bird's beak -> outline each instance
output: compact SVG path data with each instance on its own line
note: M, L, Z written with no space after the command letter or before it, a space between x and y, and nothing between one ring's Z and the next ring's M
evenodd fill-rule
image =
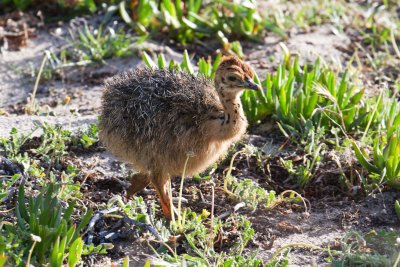
M261 87L252 80L248 79L245 79L245 82L243 87L246 89L256 90L257 91L261 90Z

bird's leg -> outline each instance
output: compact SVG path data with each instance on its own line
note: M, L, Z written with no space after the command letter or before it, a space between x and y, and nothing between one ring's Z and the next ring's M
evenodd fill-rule
M167 220L171 220L171 215L172 217L171 211L170 198L168 195L168 185L169 177L165 175L155 175L151 181L159 197L164 216Z
M136 173L131 179L131 184L128 189L127 191L127 195L130 196L132 196L138 192L142 190L150 183L150 179L149 175L140 173Z

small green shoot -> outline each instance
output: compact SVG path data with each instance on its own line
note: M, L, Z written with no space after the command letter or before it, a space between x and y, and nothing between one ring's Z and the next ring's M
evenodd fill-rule
M68 256L68 251L75 250L75 254L71 254L70 263L79 262L80 254L78 250L83 244L73 242L79 238L80 231L87 225L92 214L91 210L84 214L79 225L73 224L71 217L75 204L71 202L67 208L63 208L61 202L57 197L58 189L58 185L50 184L38 197L29 197L28 206L25 202L25 193L24 186L20 186L18 197L18 203L16 207L17 223L18 230L24 233L40 237L41 242L37 241L35 249L31 249L38 263L43 264L48 261L53 266L61 266L63 262ZM36 242L36 238L32 241Z
M373 144L372 162L368 161L368 156L364 149L359 147L355 142L352 143L355 154L358 160L364 168L366 168L371 174L371 179L378 179L377 183L385 182L389 185L394 188L400 188L400 138L400 134L399 130L398 130L388 137L388 141L384 136L378 137L378 136L374 139Z
M400 221L400 204L398 200L396 200L394 206L395 211L398 218Z

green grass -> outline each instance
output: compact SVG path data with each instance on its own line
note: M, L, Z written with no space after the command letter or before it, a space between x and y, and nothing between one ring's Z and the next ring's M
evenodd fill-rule
M15 213L16 217L16 224L2 222L0 228L1 233L0 238L0 266L21 266L23 262L39 265L61 266L65 260L69 266L75 266L80 260L84 244L80 236L80 232L89 222L92 212L89 210L83 214L78 225L74 223L71 216L74 211L75 203L71 202L64 208L58 195L60 186L52 184L42 188L42 192L35 196L30 196L26 202L24 185L20 185Z
M51 266L61 266L68 255L69 266L74 266L80 259L81 252L74 252L83 248L83 241L79 238L80 232L89 222L92 213L90 210L82 216L80 224L76 226L72 223L71 216L74 209L74 203L69 203L68 208L63 208L60 199L56 197L59 189L54 185L50 184L47 188L44 188L45 192L36 197L30 197L27 206L24 199L25 195L24 186L21 185L18 196L18 203L16 207L17 225L16 231L21 233L21 238L27 240L28 244L31 243L24 235L31 235L39 237L36 245L36 249L31 249L34 253L28 256L28 261L31 256L40 264L50 263ZM33 238L32 248L35 244L35 239Z
M22 72L27 76L34 76L36 79L36 85L29 102L26 106L25 112L29 114L48 115L53 115L52 111L39 106L35 100L36 92L39 82L44 83L55 79L64 80L68 77L67 72L79 68L83 71L83 67L90 66L107 65L106 59L121 58L132 56L138 49L137 44L141 43L143 39L135 37L128 33L122 28L116 30L112 27L108 27L104 29L102 24L96 28L90 28L86 22L82 27L73 30L69 30L69 35L65 40L68 44L56 50L50 49L44 51L42 64L39 68L33 66L31 72L26 71Z
M396 239L398 240L399 232L393 231L377 231L373 230L364 235L358 232L350 231L344 235L340 241L341 249L340 258L333 257L332 262L332 266L336 267L343 266L397 266L400 261L400 251L398 247Z
M262 18L257 9L257 1L250 0L240 3L232 1L220 0L208 3L202 0L178 1L164 0L159 1L153 0L139 0L135 4L130 6L123 0L119 5L119 9L121 16L125 22L135 28L138 33L146 35L158 32L164 32L171 38L185 45L192 42L199 42L204 39L217 36L226 49L230 47L228 39L238 39L243 38L255 41L259 41L264 28L268 28L273 31L282 35L282 31L271 21L267 18Z
M71 56L73 62L96 62L104 64L107 63L103 60L115 57L121 58L132 55L134 51L132 45L134 39L121 29L116 32L114 29L109 27L104 31L102 24L92 32L86 23L82 29L78 29L78 33L70 32L71 37L69 41L72 46L73 50L67 52Z
M150 205L146 205L141 197L136 197L126 203L118 196L109 201L108 207L113 207L118 206L131 218L144 223L148 223L154 226L160 234L162 240L161 246L152 248L157 258L154 258L150 261L159 266L168 266L168 264L177 263L181 264L185 261L196 266L236 266L234 265L223 265L232 261L235 257L239 257L243 261L252 261L259 264L262 262L256 259L256 255L249 257L242 255L244 249L253 236L254 232L249 221L244 216L236 215L231 215L225 220L220 220L210 217L210 213L204 209L202 213L198 214L186 208L182 210L181 215L182 218L181 225L177 226L177 221L172 221L168 224L162 219L156 217L154 212L158 209L152 201ZM215 247L217 246L220 238L223 243L230 242L230 247L229 251L221 251ZM171 238L175 239L180 236L184 237L173 242L174 246L171 246ZM177 253L175 247L182 247L184 252ZM232 231L235 233L230 236L224 234ZM149 212L147 206L150 206L152 212Z
M347 71L343 73L337 73L325 65L321 63L319 59L311 64L300 67L298 57L291 61L290 54L286 53L284 61L278 68L276 74L267 74L266 79L262 83L265 88L266 94L265 107L271 113L287 136L291 135L296 137L300 140L306 140L311 131L317 132L317 129L326 129L339 128L344 134L355 133L366 130L369 120L375 121L372 111L374 107L372 107L363 101L364 89L356 87L352 82Z
M89 148L97 139L97 125L92 125L75 135L57 126L45 124L36 126L29 135L19 134L15 128L10 132L10 138L1 138L0 153L21 167L22 173L9 176L0 175L0 206L4 207L7 197L20 184L18 192L17 204L14 215L16 219L15 224L4 221L0 223L0 266L19 266L29 262L35 265L61 266L65 261L70 266L75 266L80 260L82 253L87 254L97 252L94 248L87 247L80 237L81 231L87 224L91 216L91 211L76 207L75 202L82 197L79 182L75 183L74 178L79 175L79 170L72 164L67 165L64 171L62 165L70 147L79 146L83 149ZM72 213L81 213L81 218L76 226L76 219L72 217ZM39 187L39 193L34 194L34 187L31 178ZM38 130L42 132L39 137L30 137ZM27 195L29 200L24 200Z
M0 155L4 155L8 159L22 167L22 169L40 184L45 185L49 180L56 183L56 176L60 177L62 184L59 192L66 198L74 198L80 196L80 184L72 181L79 174L79 170L72 164L66 166L64 171L62 165L64 156L68 154L68 150L72 147L80 149L88 149L98 141L97 131L97 124L90 124L87 129L81 131L74 135L70 131L62 129L61 127L47 124L38 125L28 134L19 134L16 128L11 129L10 138L0 138ZM20 173L5 177L0 180L0 200L7 197L11 188L18 184L22 178ZM28 142L33 142L32 135L38 131L42 131L41 136L34 140L40 140L31 148L22 150L23 146ZM47 168L42 167L45 164Z
M368 154L355 143L352 144L357 158L363 167L367 169L370 174L369 177L377 184L384 183L393 188L400 189L400 141L399 137L400 132L398 129L397 131L388 136L383 135L381 136L377 135L373 142L373 152L370 160Z
M44 6L54 6L58 8L63 12L82 13L91 12L91 13L95 12L97 8L96 4L94 0L74 1L60 0L56 0L49 3L44 3ZM0 3L0 8L10 8L16 9L24 11L29 9L28 8L36 7L37 3L32 0L5 0Z

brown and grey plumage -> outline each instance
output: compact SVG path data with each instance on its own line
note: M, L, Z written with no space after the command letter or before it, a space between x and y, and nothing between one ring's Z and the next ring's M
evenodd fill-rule
M195 77L185 72L165 69L157 69L139 68L116 76L106 81L102 102L102 110L100 126L100 139L113 154L132 164L138 172L132 179L129 193L133 194L141 190L150 183L154 186L159 196L164 215L169 219L171 215L170 202L167 192L167 187L170 176L181 176L188 154L192 155L188 162L186 173L190 175L201 172L223 155L232 143L240 139L244 133L247 126L247 121L240 104L240 94L245 89L259 89L258 85L254 84L252 80L254 74L248 65L233 57L225 57L217 70L214 82L202 76Z

